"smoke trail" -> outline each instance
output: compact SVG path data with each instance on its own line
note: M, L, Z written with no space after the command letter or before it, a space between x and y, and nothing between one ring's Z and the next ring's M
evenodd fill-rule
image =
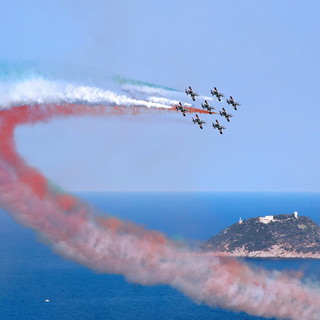
M162 89L165 91L178 92L180 91L169 87L157 85L152 83L134 80L119 76L116 76L112 79L114 79L114 81L122 85L129 85L139 87L151 88L156 89Z
M60 81L50 81L37 76L23 81L15 82L14 81L1 84L0 89L0 99L2 107L8 107L23 104L58 103L68 102L69 103L83 103L97 105L95 104L140 105L147 107L170 108L172 106L159 103L156 103L138 99L133 99L123 95L119 95L111 91L89 86L80 86Z
M52 245L55 251L68 258L72 259L100 272L123 274L130 281L146 284L167 284L178 289L197 302L238 311L244 311L253 315L298 320L317 320L320 315L320 289L304 283L299 276L253 269L235 260L216 257L212 254L191 252L186 248L178 247L158 232L145 230L137 225L126 223L111 217L102 217L95 215L90 208L72 196L52 190L45 177L35 169L28 166L15 150L14 131L17 126L23 124L49 121L52 117L62 117L82 115L105 115L134 114L151 110L144 107L112 106L114 107L69 104L51 105L26 105L7 109L0 111L0 203L17 221L41 233Z
M121 89L128 94L133 97L139 94L143 99L171 105L177 105L179 101L184 100L186 96L184 91L174 89L169 87L157 85L152 83L144 82L125 78L116 75L113 79L115 82L121 85ZM214 101L213 97L208 96L204 95L199 95L198 98L200 100ZM191 105L188 103L184 102L185 105Z

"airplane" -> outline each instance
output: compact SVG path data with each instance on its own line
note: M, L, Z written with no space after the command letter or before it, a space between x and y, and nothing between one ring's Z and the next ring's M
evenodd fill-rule
M206 101L208 100L204 100L204 103L201 104L202 108L209 111L210 114L212 114L212 110L215 110L215 108L210 106L208 102Z
M203 128L202 124L206 123L205 121L201 120L197 114L196 115L196 119L192 118L192 120L194 124L198 124L200 128L200 129L204 129Z
M181 111L184 117L185 115L186 117L186 112L189 112L189 110L184 107L180 101L178 106L176 106L176 110L179 111Z
M188 88L189 89L185 89L185 93L188 95L190 95L193 101L195 101L195 97L200 95L196 93L195 93L191 87L190 85Z
M223 135L223 131L221 130L227 129L221 125L218 120L216 120L216 124L214 123L212 123L214 129L218 129L221 135L222 133Z
M237 110L237 106L238 106L242 105L238 102L234 101L233 97L231 95L229 99L226 99L226 100L229 105L231 104L234 108L236 110Z
M219 113L220 115L225 117L226 118L229 123L230 121L230 117L233 117L233 115L226 112L225 108L222 108L222 111L219 111Z
M221 102L221 97L224 97L224 95L218 91L216 87L215 86L213 90L211 90L211 92L212 96L216 96L219 102Z

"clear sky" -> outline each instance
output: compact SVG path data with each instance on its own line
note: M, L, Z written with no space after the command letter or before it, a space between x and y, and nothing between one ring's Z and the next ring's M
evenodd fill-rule
M271 1L200 1L132 1L16 0L0 2L0 60L5 61L32 61L67 66L100 76L92 80L101 85L101 77L117 74L182 90L190 84L200 93L207 93L215 85L224 93L232 95L243 104L238 111L230 112L235 115L222 137L208 126L202 131L180 115L129 118L90 118L55 120L49 124L18 128L16 135L18 149L31 164L39 168L51 179L66 189L79 190L145 190L280 191L320 191L319 105L320 63L319 19L320 1L275 0Z

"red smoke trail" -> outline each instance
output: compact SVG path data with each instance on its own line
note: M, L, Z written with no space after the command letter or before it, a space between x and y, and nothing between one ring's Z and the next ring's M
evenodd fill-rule
M91 114L91 115L137 113L147 110L137 107L133 109L124 107L95 107L72 105L48 105L44 106L23 106L0 111L0 202L3 208L23 224L39 232L49 240L55 250L64 256L84 264L100 272L123 274L128 280L145 284L168 284L180 290L197 302L238 311L244 311L253 315L298 320L318 320L320 316L320 289L302 282L299 276L253 269L235 260L215 257L211 254L197 253L177 247L158 232L145 230L141 227L112 218L95 216L91 209L73 197L65 194L60 194L51 189L44 176L35 169L28 166L15 150L14 137L14 129L21 124L49 121L51 117Z
M217 112L212 112L210 113L209 111L201 109L199 109L192 107L185 107L189 112L194 113L210 114L217 114Z

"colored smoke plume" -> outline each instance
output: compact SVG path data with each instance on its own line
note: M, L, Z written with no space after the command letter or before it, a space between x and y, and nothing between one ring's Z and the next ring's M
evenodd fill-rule
M115 218L98 216L87 206L73 196L53 190L43 175L34 168L28 166L15 150L14 133L15 128L20 125L47 121L54 117L63 117L85 115L108 115L135 114L149 110L144 107L113 106L113 107L70 104L21 106L0 111L0 205L18 221L38 232L50 242L54 250L65 257L74 260L100 272L122 274L130 281L148 285L157 284L167 284L179 290L196 302L237 311L243 311L253 315L298 320L318 320L320 316L320 288L304 283L298 275L254 269L233 259L217 257L209 253L194 252L177 246L156 231L148 231L136 225L123 222Z

